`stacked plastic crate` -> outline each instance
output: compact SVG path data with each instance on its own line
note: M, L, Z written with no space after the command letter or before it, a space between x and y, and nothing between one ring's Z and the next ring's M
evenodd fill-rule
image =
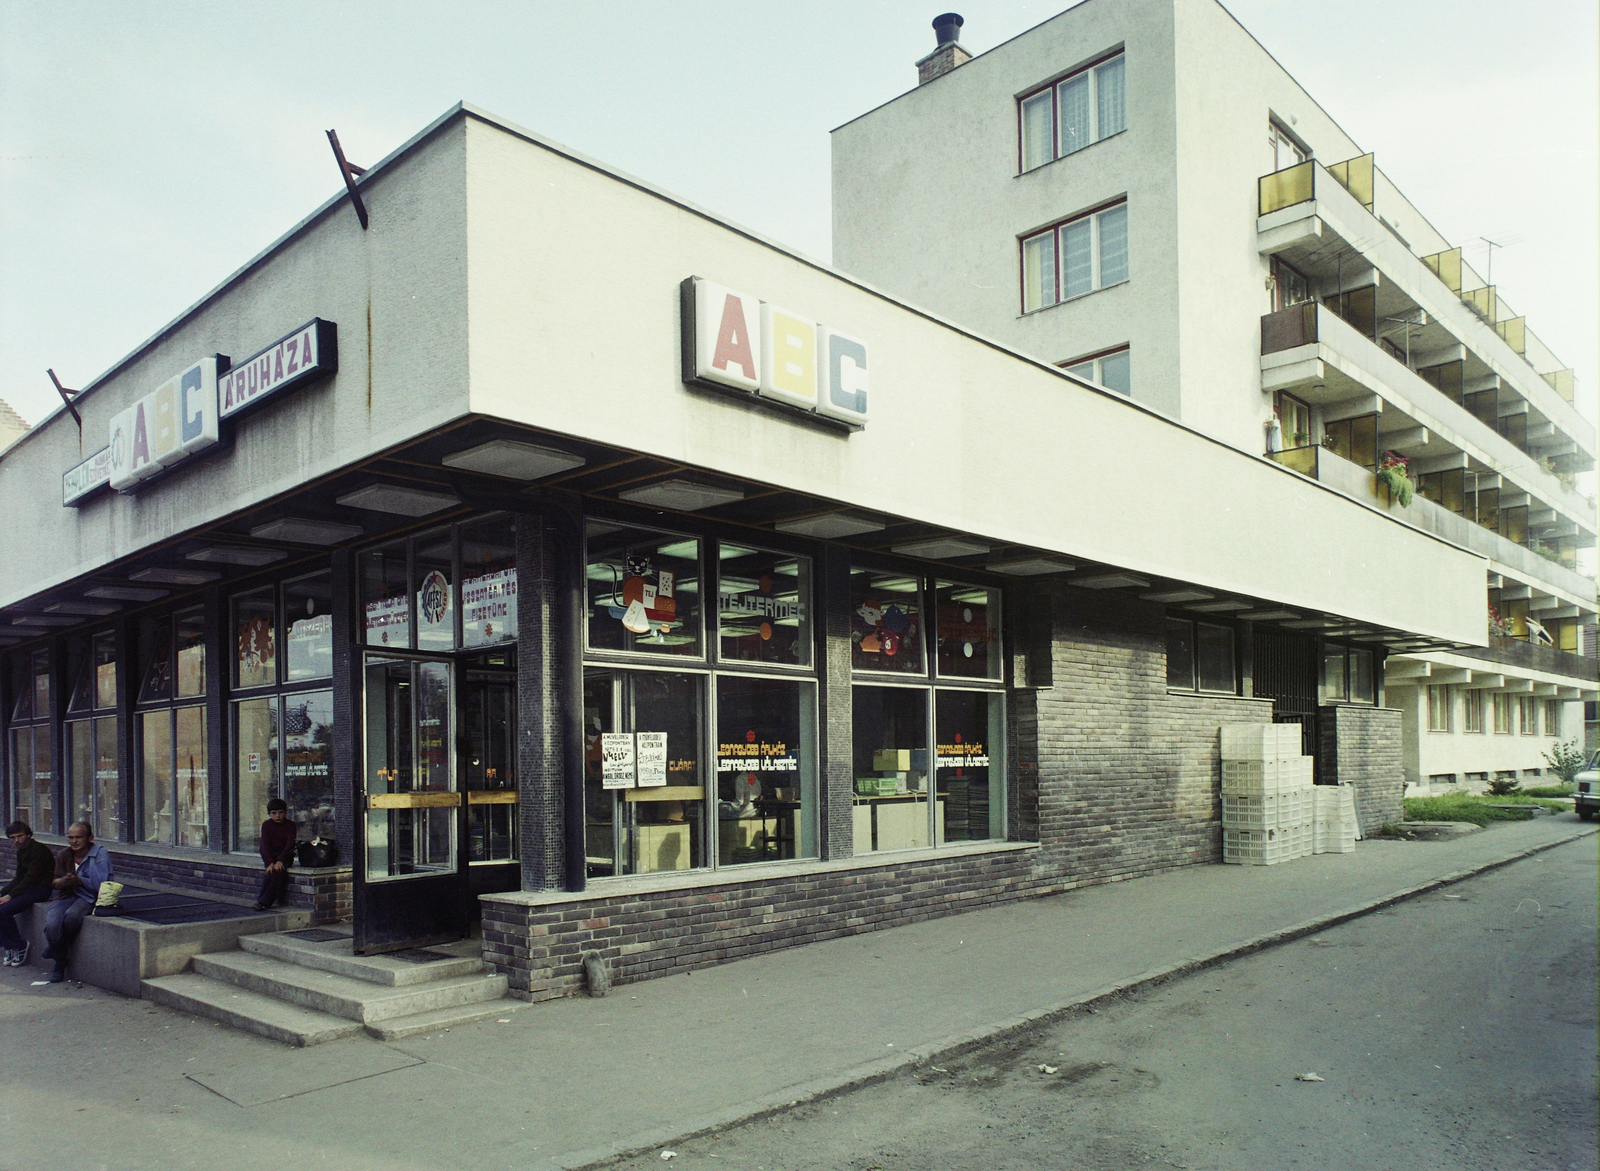
M1348 785L1318 786L1313 792L1313 854L1354 852L1358 832L1358 824L1353 787Z
M1236 724L1221 727L1222 779L1223 861L1232 864L1269 865L1311 855L1313 845L1312 758L1301 755L1301 729L1299 724Z

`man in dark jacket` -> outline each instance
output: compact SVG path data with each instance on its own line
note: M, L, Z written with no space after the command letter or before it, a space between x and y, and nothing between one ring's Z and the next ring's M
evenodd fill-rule
M15 918L35 903L45 901L50 897L55 862L49 848L35 840L30 826L20 821L13 821L7 828L7 834L16 849L16 876L0 890L0 944L4 949L3 965L8 966L26 966L30 944L23 939L16 925Z
M268 820L262 824L259 845L259 853L264 866L262 883L253 910L262 911L285 899L289 878L289 866L293 863L297 832L296 823L287 819L287 803L278 797L267 802Z

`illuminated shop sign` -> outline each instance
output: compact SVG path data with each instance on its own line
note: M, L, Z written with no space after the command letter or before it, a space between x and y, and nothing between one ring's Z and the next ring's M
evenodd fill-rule
M867 346L863 342L804 316L693 276L682 284L685 381L758 399L858 430L867 423L869 378Z
M214 355L202 359L113 417L110 423L110 487L118 491L127 490L218 442L217 381L219 358Z
M227 419L271 397L290 390L315 377L334 371L337 367L335 323L314 319L298 329L273 343L248 359L233 366L218 382L219 417Z
M64 506L71 506L98 489L109 485L111 468L111 450L108 446L99 450L64 474L62 486Z
M335 323L313 319L231 369L228 358L217 354L201 359L115 415L109 425L109 444L63 474L63 504L71 507L105 486L124 493L196 454L218 444L220 423L263 401L337 368Z

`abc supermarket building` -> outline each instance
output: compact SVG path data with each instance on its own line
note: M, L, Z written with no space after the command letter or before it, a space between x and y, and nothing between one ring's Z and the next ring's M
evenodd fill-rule
M337 843L336 865L296 870L290 897L324 922L353 918L354 948L371 953L474 934L517 993L538 999L582 986L581 955L598 951L624 981L1012 899L1219 859L1218 726L1232 721L1299 721L1323 783L1354 783L1367 820L1399 816L1400 714L1383 704L1386 651L1483 643L1483 561L1329 489L946 322L476 109L457 107L361 177L365 229L344 194L319 209L88 387L75 401L0 455L0 506L10 533L0 567L0 699L6 805L54 843L75 818L91 821L123 878L233 896L251 891L266 800L283 796L302 831ZM1348 666L1347 700L1319 702L1316 681L1332 655ZM1386 590L1386 564L1412 565L1431 590Z

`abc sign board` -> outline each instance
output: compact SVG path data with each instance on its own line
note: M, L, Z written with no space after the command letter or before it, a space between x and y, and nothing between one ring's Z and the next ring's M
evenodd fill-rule
M717 389L730 390L858 430L867 423L869 376L867 348L862 341L803 316L696 276L685 280L682 297L685 320L685 380Z
M217 356L207 356L114 416L110 423L110 487L122 492L218 442Z

